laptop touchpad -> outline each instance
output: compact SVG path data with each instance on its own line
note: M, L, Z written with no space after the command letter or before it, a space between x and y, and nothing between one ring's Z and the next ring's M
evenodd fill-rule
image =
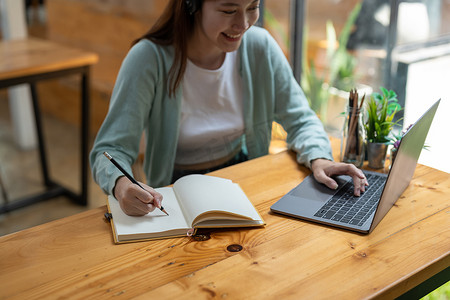
M324 202L328 200L332 196L337 192L329 188L323 184L318 182L314 178L312 174L304 179L303 182L288 194L295 197L304 198L310 200L314 200L320 202ZM352 178L348 176L337 176L333 178L337 181L340 188L349 180Z

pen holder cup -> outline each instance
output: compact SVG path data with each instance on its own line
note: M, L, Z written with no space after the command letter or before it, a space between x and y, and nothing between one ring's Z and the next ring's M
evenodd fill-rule
M359 108L348 106L347 112L341 139L340 159L342 162L354 164L358 168L362 166L364 161L364 139L365 139L363 123L362 118L362 114Z

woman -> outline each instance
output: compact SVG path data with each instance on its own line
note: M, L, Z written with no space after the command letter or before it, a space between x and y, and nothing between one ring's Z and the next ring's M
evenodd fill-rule
M253 27L259 16L259 0L171 0L160 18L147 34L136 41L123 62L114 88L108 114L99 132L90 157L94 179L106 193L115 195L125 213L132 215L143 215L161 206L162 196L151 188L170 184L177 177L191 173L204 173L228 165L267 154L271 136L271 127L274 120L282 124L288 134L287 141L290 148L298 153L298 162L311 168L317 180L331 188L337 188L337 183L329 176L346 173L354 178L356 196L363 191L367 182L362 172L352 165L333 162L329 141L318 118L310 109L301 89L293 77L289 64L275 41L264 29ZM128 172L138 155L141 133L145 131L146 143L144 169L148 179L147 192L130 182L102 155L107 150Z

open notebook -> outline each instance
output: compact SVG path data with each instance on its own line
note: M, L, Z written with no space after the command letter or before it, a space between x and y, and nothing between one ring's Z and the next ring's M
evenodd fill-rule
M128 216L122 211L118 202L113 196L108 196L108 207L112 217L111 221L115 243L184 236L192 234L199 228L215 228L238 227L261 226L265 224L261 217L238 184L234 183L230 180L206 175L188 175L177 180L172 187L165 187L154 189L163 195L163 205L169 216L157 209L144 216Z

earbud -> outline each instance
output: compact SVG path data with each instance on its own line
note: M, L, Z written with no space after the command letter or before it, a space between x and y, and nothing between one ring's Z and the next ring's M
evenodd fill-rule
M191 15L195 14L199 9L200 7L201 1L197 0L185 0L185 2L187 9L188 13Z

